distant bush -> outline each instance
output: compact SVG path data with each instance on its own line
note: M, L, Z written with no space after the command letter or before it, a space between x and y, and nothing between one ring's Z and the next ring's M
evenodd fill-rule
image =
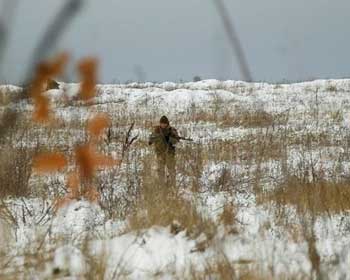
M328 87L327 85L326 91L331 92L336 92L337 91L337 87L334 85L329 85Z
M194 76L193 78L193 82L198 82L202 80L200 76Z

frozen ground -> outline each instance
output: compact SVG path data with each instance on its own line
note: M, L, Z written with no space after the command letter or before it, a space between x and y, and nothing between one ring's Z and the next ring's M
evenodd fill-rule
M55 198L65 192L64 173L47 176L30 175L32 196L23 198L8 198L2 201L4 211L0 211L0 274L2 278L45 279L69 277L73 279L87 278L97 262L102 266L104 279L151 279L192 278L195 272L202 273L221 262L229 263L235 272L232 276L243 279L246 271L253 272L256 278L315 278L321 275L326 279L350 279L350 211L322 213L316 216L311 226L315 236L315 247L320 260L319 270L316 274L309 242L303 234L307 226L300 221L308 215L301 217L292 205L285 208L285 225L276 215L277 207L273 202L258 203L258 194L278 187L287 169L312 181L316 175L328 180L348 180L350 176L350 132L350 80L323 80L294 84L247 83L238 81L225 81L207 80L194 83L153 83L98 86L98 95L90 106L84 106L74 99L80 86L73 84L61 84L61 89L47 92L53 102L55 114L60 123L51 132L34 126L29 131L9 136L7 142L16 147L52 147L69 152L71 146L86 139L83 122L96 111L108 112L113 121L109 139L105 139L102 150L119 157L125 130L135 121L134 135L139 135L138 141L128 153L128 160L115 170L101 172L100 182L106 186L104 200L112 196L115 208L106 210L105 204L93 204L85 200L75 201L55 212L52 205ZM152 150L145 144L151 128L162 114L167 114L182 135L194 138L194 143L180 143L179 148L177 181L180 196L194 205L201 215L216 225L211 237L204 231L193 235L179 224L180 231L172 231L178 220L165 227L155 224L147 228L133 228L130 224L128 207L141 185L139 181L145 163L154 157ZM224 223L220 218L226 205L234 205L231 224ZM18 104L7 104L22 112L32 111L32 105L26 102ZM2 86L0 90L17 91L16 87ZM259 157L258 147L264 151L264 157ZM194 180L200 187L194 191ZM215 271L210 277L215 278ZM196 175L191 174L198 169Z

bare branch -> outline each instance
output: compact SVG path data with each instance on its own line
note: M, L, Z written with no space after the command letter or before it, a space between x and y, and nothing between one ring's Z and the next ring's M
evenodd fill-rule
M67 27L77 13L82 7L83 3L83 0L67 0L67 1L60 11L56 16L49 27L47 29L44 35L37 46L32 57L32 62L31 62L26 76L25 77L25 85L27 85L31 79L35 68L38 62L45 58L57 43L60 38Z
M2 72L2 70L3 60L8 39L10 26L11 21L13 21L16 7L18 2L17 0L3 0L0 11L0 76Z
M128 130L128 131L126 135L125 140L122 147L122 161L124 158L125 154L130 147L133 143L133 142L137 140L138 136L138 135L135 136L131 138L131 133L134 127L134 124L136 123L132 123Z
M234 27L232 20L231 20L224 3L222 0L213 0L214 3L223 22L224 27L229 40L233 52L236 56L239 63L240 70L244 79L248 82L250 82L253 80L245 54L237 33Z

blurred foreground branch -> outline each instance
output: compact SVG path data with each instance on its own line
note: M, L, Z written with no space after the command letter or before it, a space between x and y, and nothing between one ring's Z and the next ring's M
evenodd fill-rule
M33 76L34 70L37 64L47 56L57 43L59 39L71 21L77 13L81 8L83 4L83 0L68 0L64 5L60 11L56 16L52 22L48 27L42 38L36 48L32 57L32 60L29 66L28 72L25 78L25 85L27 85Z
M9 34L9 30L11 25L11 21L13 21L14 17L15 10L17 5L18 0L3 0L0 4L0 77L2 73L2 68L4 55L7 44L7 42Z
M245 81L250 82L253 80L252 77L244 51L244 50L240 42L239 37L235 29L232 21L231 20L224 3L222 0L213 0L214 3L223 22L224 27L227 35L230 42L231 47L233 51L236 56L239 63L240 70Z
M28 98L28 86L31 82L37 66L39 62L45 58L55 46L66 28L77 13L81 8L83 4L83 0L67 0L50 25L48 26L44 35L36 47L23 83L21 85L25 87L23 93L14 99L18 101L24 98ZM3 55L5 51L7 39L9 35L9 21L11 18L10 14L15 12L17 0L4 0L0 16L0 66L1 68ZM0 143L2 138L6 136L9 129L16 123L18 115L15 109L13 108L5 111L0 122L0 126L1 130L0 135Z

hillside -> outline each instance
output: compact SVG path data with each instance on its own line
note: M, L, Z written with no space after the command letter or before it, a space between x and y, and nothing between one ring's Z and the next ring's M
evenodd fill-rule
M350 80L321 80L292 84L247 83L238 81L206 80L194 83L134 83L123 85L98 85L96 98L87 105L77 100L79 85L60 83L60 89L46 92L52 103L55 121L47 126L40 126L29 121L33 106L29 100L14 102L12 96L20 94L21 89L13 86L0 86L0 114L5 114L10 108L17 112L16 122L0 140L1 177L0 218L0 279L60 279L64 277L95 279L170 279L203 279L204 275L212 279L322 279L350 279ZM86 130L86 121L97 112L107 112L111 119L110 129L106 130L98 146L100 152L122 160L121 164L109 169L100 170L92 183L100 195L94 202L84 199L73 199L59 207L56 202L68 192L66 180L73 165L75 147L90 138ZM182 136L193 138L193 142L182 141L177 146L177 191L173 194L157 181L155 152L148 144L148 136L162 115L167 115ZM58 150L70 158L68 167L61 172L45 175L32 172L32 158L38 151ZM138 136L137 140L122 152L130 124L134 124L130 137Z

